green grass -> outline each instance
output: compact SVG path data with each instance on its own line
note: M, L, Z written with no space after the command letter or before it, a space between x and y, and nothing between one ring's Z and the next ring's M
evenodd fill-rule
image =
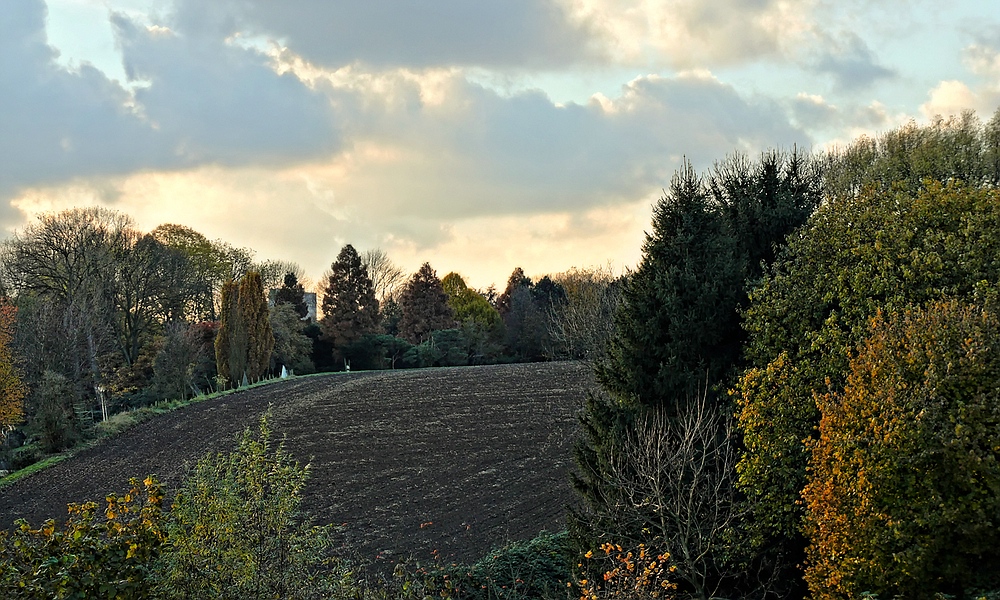
M52 455L21 469L15 471L0 479L0 487L4 487L44 469L61 462L72 455L72 451L68 451L63 453Z
M91 447L102 440L119 434L158 415L164 414L190 405L214 399L237 392L272 384L290 379L273 378L263 380L244 387L219 391L186 399L165 400L146 406L113 415L107 421L97 424L95 436L61 453L48 456L39 461L0 478L0 488L4 487L60 462L83 450ZM295 379L336 374L327 372L296 376Z

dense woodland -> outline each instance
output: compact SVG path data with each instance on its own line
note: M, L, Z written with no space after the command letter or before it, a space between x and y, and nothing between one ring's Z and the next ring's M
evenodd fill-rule
M119 597L568 598L1000 598L1000 276L1000 111L985 125L969 113L921 126L913 124L821 154L771 150L757 157L729 156L702 173L684 163L657 204L637 269L618 279L602 269L574 270L533 281L517 268L502 292L471 290L457 273L439 279L428 263L406 280L384 253L343 247L322 282L322 319L310 324L295 266L253 262L252 254L171 224L141 235L124 215L91 208L44 216L6 242L2 256L5 303L0 311L0 377L9 457L61 449L85 437L104 415L155 401L253 382L286 366L298 373L345 368L393 368L575 358L591 360L600 385L583 403L573 483L580 497L564 533L514 545L477 564L398 571L393 582L376 586L327 551L323 529L296 519L297 494L309 476L271 440L266 418L229 456L205 457L168 511L156 480L148 479L109 503L102 519L95 506L74 507L69 524L22 525L4 538L0 579L14 597ZM501 582L513 563L531 566L532 579Z

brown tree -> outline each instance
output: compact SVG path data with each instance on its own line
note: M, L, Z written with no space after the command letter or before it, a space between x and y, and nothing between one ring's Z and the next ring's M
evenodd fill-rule
M406 284L400 296L400 306L402 315L399 325L399 335L415 345L425 341L433 331L455 327L454 312L448 302L448 296L435 272L428 263L424 263Z
M366 268L374 289L376 296L381 304L393 295L395 290L405 277L404 271L392 262L385 251L375 248L364 252L361 256L362 262Z
M735 560L730 544L744 514L735 485L735 465L739 457L730 413L702 394L682 405L680 411L672 414L660 406L647 409L637 416L633 425L609 452L604 474L607 482L617 490L615 501L590 503L589 510L576 515L589 521L591 527L613 537L616 543L633 546L644 543L653 548L668 551L673 580L681 583L681 596L706 600L732 590L734 583L745 575L745 567ZM636 532L634 540L627 537L629 531Z

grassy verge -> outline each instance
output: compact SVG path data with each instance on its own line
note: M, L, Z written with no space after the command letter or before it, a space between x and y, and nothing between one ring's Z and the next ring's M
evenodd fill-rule
M178 399L160 401L153 404L113 415L107 421L97 424L94 436L66 451L46 457L28 466L0 478L0 488L4 487L58 463L96 444L106 438L114 436L154 417L194 404L222 397L233 393L289 380L290 379L273 378L263 380L244 387L210 393L182 400ZM335 374L336 373L318 373L293 377L295 379Z

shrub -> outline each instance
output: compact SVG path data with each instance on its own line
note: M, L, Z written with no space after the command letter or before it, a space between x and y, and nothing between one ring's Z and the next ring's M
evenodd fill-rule
M822 414L818 439L811 444L810 480L803 493L807 511L805 531L809 539L806 579L815 598L853 598L868 590L888 597L933 598L939 592L962 595L974 586L1000 584L1000 447L997 443L1000 417L1000 318L995 312L954 301L943 301L872 320L869 337L852 359L845 390L817 397Z
M603 600L607 598L626 598L634 600L658 599L673 598L676 585L671 583L668 576L675 571L675 567L669 566L670 557L668 553L657 553L643 544L638 544L634 550L610 543L603 543L598 552L588 551L584 556L584 561L577 565L582 570L579 582L580 600Z
M63 527L58 527L53 519L46 522L35 530L24 520L18 520L13 531L0 532L0 586L4 597L11 600L34 598L151 598L155 587L151 581L148 565L159 554L164 538L162 505L163 491L154 477L148 477L143 481L131 480L131 489L124 495L108 495L103 519L99 518L96 502L69 505L69 518Z
M340 583L327 563L326 554L330 544L328 527L312 527L299 513L302 491L309 474L308 466L302 467L285 452L283 444L272 445L269 421L263 416L256 437L249 428L243 433L234 452L207 456L199 461L179 491L173 504L168 529L169 539L158 565L159 576L166 596L180 598L204 597L244 599L251 598L299 598L328 597Z
M570 567L573 555L567 532L555 533L543 533L531 540L513 543L489 552L485 557L471 566L466 567L459 565L431 570L424 584L429 589L447 597L466 600L493 599L514 600L524 598L540 599L565 597L566 584L574 578Z

